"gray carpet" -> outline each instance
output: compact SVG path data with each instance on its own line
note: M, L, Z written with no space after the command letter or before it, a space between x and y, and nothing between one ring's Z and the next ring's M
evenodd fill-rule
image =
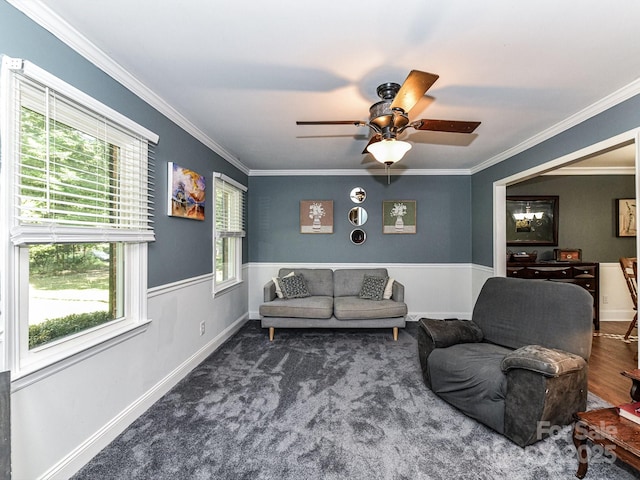
M417 357L416 324L411 322L394 343L390 330L277 330L272 344L258 322L251 321L128 428L73 478L80 479L363 479L545 479L574 478L577 461L568 426L557 435L523 449L444 403L422 384ZM595 451L586 479L619 479L640 478L636 471L609 460ZM589 409L607 405L602 400L590 394Z

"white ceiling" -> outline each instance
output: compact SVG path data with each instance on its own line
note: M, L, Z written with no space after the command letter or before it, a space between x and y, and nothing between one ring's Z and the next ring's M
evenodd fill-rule
M401 83L412 68L438 74L440 78L410 113L410 119L422 118L482 121L474 135L409 131L405 137L415 146L395 168L415 169L470 170L504 158L520 145L534 143L619 100L602 100L617 91L617 99L640 92L640 3L636 0L541 0L534 2L507 0L405 0L401 2L374 0L328 0L311 2L302 0L8 0L68 42L70 38L110 73L121 77L120 67L140 82L118 78L139 92L148 89L158 96L151 102L170 110L192 132L250 173L265 170L309 170L382 168L368 155L361 155L370 131L364 126L296 126L296 120L368 120L368 107L377 100L376 85L390 81ZM107 65L103 55L116 63ZM59 22L53 12L69 23Z

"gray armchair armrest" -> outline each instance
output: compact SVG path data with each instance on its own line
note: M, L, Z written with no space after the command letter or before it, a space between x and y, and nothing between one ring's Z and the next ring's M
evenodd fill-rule
M504 435L522 447L548 436L555 426L572 423L574 413L585 410L587 397L587 363L582 357L566 352L534 345L530 345L518 349L506 355L501 366L507 377L507 392L505 398L505 414Z
M273 301L276 297L276 292L275 283L271 280L265 284L263 288L263 301L266 302Z
M419 359L425 384L431 389L428 365L428 358L433 350L437 348L445 348L460 343L474 343L481 342L483 338L483 334L480 328L473 321L453 319L443 320L423 318L419 320L418 343Z
M402 284L396 280L394 280L392 287L392 294L391 299L392 299L399 302L404 302L404 292L405 288L403 284Z
M419 320L420 327L431 338L435 348L445 348L460 343L474 343L481 342L483 338L483 333L477 324L470 320L448 319L444 320L423 318Z
M529 370L550 377L555 377L579 370L583 369L586 365L586 361L580 356L560 350L543 347L539 345L528 345L515 350L504 357L501 364L502 371L506 373L508 370L517 368Z

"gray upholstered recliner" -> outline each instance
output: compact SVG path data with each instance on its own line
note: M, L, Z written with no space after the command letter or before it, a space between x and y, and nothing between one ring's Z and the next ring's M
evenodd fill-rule
M421 319L418 337L419 357L425 384L439 396L469 416L485 424L523 447L542 439L556 426L572 423L574 412L585 411L587 394L587 361L591 352L593 299L588 292L577 286L558 282L495 277L487 280L480 293L473 311L472 320L447 320Z

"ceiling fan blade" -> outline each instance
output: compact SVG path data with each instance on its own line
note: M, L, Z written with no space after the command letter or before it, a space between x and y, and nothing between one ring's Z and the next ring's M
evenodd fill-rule
M369 145L379 142L382 139L380 134L374 134L370 139L368 143L364 149L362 153L362 154L366 154L369 153L367 149Z
M345 120L341 121L296 121L296 125L348 125L363 126L367 125L363 122L358 120Z
M401 109L406 113L413 108L420 99L439 77L438 75L416 70L412 70L407 77L405 81L396 95L391 105L391 109Z
M411 123L412 127L418 130L423 130L458 133L465 133L469 134L474 132L475 129L479 126L481 122L465 121L434 120L431 119L421 119Z

